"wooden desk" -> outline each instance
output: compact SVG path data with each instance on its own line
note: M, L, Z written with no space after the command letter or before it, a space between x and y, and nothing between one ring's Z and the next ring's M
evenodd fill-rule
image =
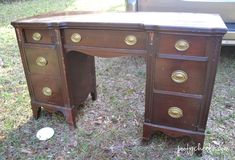
M23 19L12 23L16 30L17 37L28 86L31 98L32 108L34 117L38 118L41 107L51 112L59 111L63 113L68 123L75 126L76 106L84 102L90 93L94 101L97 97L96 88L96 82L94 56L107 57L125 56L129 55L134 56L145 56L147 60L146 94L145 107L145 119L143 131L143 138L148 140L154 132L160 131L170 136L175 137L187 135L192 137L197 144L203 145L204 139L204 135L211 98L221 44L221 40L226 31L226 27L221 18L217 15L184 13L108 13L84 14L73 12L65 12L67 13L50 14Z

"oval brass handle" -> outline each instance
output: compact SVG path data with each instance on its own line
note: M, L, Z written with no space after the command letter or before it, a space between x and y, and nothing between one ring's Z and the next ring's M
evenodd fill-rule
M32 35L33 40L38 41L40 41L42 39L42 35L40 33L36 32Z
M181 40L176 41L175 46L175 48L179 51L186 51L189 47L190 46L188 41L186 40L181 39Z
M42 92L45 96L51 96L52 95L52 91L51 88L47 87L43 87Z
M171 76L171 78L174 82L179 83L183 83L187 81L188 77L187 73L181 70L177 70L173 72Z
M78 33L73 33L71 37L72 42L77 43L79 43L80 42L82 38L80 34Z
M132 35L128 35L127 37L126 35L125 42L127 45L135 45L137 43L137 39L136 36Z
M36 62L37 65L40 66L46 66L48 62L46 59L47 58L41 57L37 57Z
M183 116L183 112L182 109L181 109L177 107L170 107L168 110L168 115L172 117L173 118L181 118Z

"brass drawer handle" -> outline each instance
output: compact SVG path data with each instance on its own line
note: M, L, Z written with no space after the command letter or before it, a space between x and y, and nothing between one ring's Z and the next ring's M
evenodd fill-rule
M42 67L47 65L48 61L47 62L46 58L42 57L37 57L36 62L37 65Z
M33 40L38 41L40 41L42 39L42 35L40 33L36 32L32 35Z
M181 39L181 40L176 41L175 46L175 48L179 51L186 51L189 47L190 46L188 41L186 40Z
M181 70L177 70L173 72L171 76L171 78L174 82L179 83L183 83L187 81L188 77L187 73Z
M132 35L128 35L127 37L126 35L125 42L127 45L135 45L137 43L137 39L136 36Z
M183 113L182 109L181 109L177 107L170 107L168 110L168 115L173 118L179 118L183 117Z
M82 38L80 34L78 33L73 33L71 37L72 42L77 43L79 43L80 42Z
M52 95L52 91L51 88L47 87L43 87L42 91L43 95L47 96L51 96Z

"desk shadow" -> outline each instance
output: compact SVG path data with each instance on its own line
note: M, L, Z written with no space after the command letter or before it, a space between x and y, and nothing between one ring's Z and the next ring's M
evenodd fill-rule
M177 156L177 151L178 147L187 147L187 143L190 146L193 142L188 138L171 138L163 134L158 133L150 140L148 144L142 144L142 127L144 119L145 81L146 74L145 69L146 65L144 59L129 57L107 59L105 58L96 58L96 68L98 100L92 101L90 96L85 102L84 107L79 108L77 124L77 128L73 130L70 129L62 115L58 114L50 114L43 110L40 117L37 121L31 117L26 123L9 132L4 139L1 140L0 147L0 159L96 159L134 159L138 160L146 159L150 160L161 159L175 159ZM36 137L36 132L43 127L52 127L55 132L54 136L50 139L46 141L39 141ZM187 153L181 153L179 157L184 157L191 158L192 156ZM208 158L217 157L205 152L203 157ZM211 130L216 130L215 126L208 124ZM211 112L218 112L218 109ZM209 139L206 143L210 143Z

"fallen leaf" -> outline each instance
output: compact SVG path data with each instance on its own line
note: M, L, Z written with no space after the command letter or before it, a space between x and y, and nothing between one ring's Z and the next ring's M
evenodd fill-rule
M28 148L25 148L21 149L21 152L27 154L31 154L36 153L34 151Z
M220 142L214 140L213 142L212 140L212 143L218 146L220 145Z
M54 159L56 160L64 160L64 157L60 156L59 156Z
M118 119L113 115L112 114L111 120L113 124L114 124L118 123Z
M0 66L1 68L4 64L2 58L0 58Z
M4 139L6 137L4 135L0 135L0 141Z
M95 123L93 124L100 125L101 125L103 121L102 120L98 120L93 122Z

